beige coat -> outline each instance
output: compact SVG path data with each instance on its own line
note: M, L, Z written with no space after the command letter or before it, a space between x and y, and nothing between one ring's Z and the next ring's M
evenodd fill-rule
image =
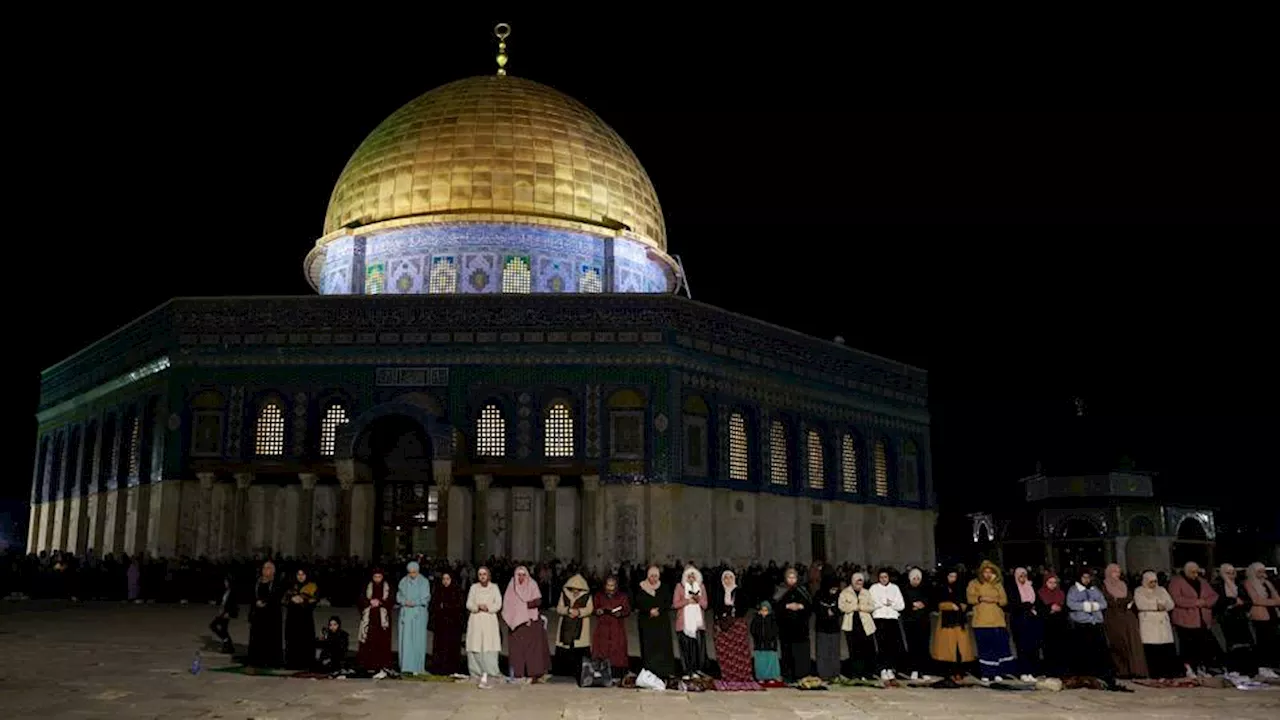
M1139 632L1143 644L1159 645L1175 643L1169 612L1174 606L1173 599L1165 588L1157 586L1154 590L1141 585L1134 592L1134 603L1139 615Z
M559 617L556 633L556 646L561 647L569 647L560 641L561 629L565 621L569 616L570 607L566 600L566 594L576 589L587 594L586 605L579 608L582 619L581 629L577 638L573 643L575 648L589 647L591 643L592 627L592 615L594 611L594 607L586 580L580 575L574 575L565 585L556 605L556 612Z
M471 585L468 591L466 607L470 615L468 623L465 643L467 652L501 652L501 641L498 619L502 604L502 596L496 583L490 582L487 587L482 587L478 582ZM486 610L480 610L481 605L485 606Z
M852 631L854 627L854 616L858 614L861 629L867 636L875 633L875 625L871 615L874 610L874 604L869 591L864 588L860 593L855 593L853 587L849 586L842 590L838 598L838 608L843 613L841 630L847 632Z

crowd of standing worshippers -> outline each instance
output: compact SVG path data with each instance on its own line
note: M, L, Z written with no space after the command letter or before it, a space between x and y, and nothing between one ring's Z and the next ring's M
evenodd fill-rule
M1224 672L1233 683L1276 680L1280 596L1261 563L1252 564L1241 579L1229 564L1210 582L1192 562L1164 586L1153 571L1132 587L1118 565L1109 565L1099 580L1092 569L1077 569L1064 578L1045 570L1033 577L1022 567L1006 577L994 563L984 562L971 580L962 568L941 572L929 583L919 568L909 569L903 582L890 567L873 575L817 563L807 570L787 567L775 587L776 566L740 575L728 567L712 570L709 584L692 563L679 571L652 565L634 586L616 574L590 581L576 570L560 583L552 566L515 566L504 588L487 566L459 582L454 571L442 565L429 580L415 560L395 585L376 567L357 594L360 619L354 663L347 660L348 637L335 616L328 622L317 649L312 614L319 590L301 568L290 582L279 581L269 561L254 585L247 663L369 675L428 673L472 678L484 688L503 676L499 663L503 631L508 641L508 677L539 683L554 673L577 676L585 659L608 666L616 678L633 669L625 622L634 613L639 631L639 666L661 678L715 676L724 681L783 685L811 677L897 680L900 676L959 685L972 671L985 682L1061 677L1097 678L1105 689L1123 689L1118 679L1191 677ZM230 585L212 630L226 641ZM399 634L399 662L391 651L392 632ZM714 646L717 668L708 660L708 644ZM427 629L434 634L429 656Z

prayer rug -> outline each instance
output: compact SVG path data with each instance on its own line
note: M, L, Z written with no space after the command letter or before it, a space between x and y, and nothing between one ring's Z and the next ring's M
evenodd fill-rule
M714 690L722 692L751 691L763 691L764 689L760 684L754 681L747 681L729 682L718 680L714 682Z
M282 677L294 677L297 671L278 668L261 668L243 665L232 665L208 669L212 672L219 672L255 676Z

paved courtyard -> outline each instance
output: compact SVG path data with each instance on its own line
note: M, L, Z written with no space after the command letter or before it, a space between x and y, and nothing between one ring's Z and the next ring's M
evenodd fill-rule
M974 688L953 690L837 688L823 693L776 690L760 693L662 693L608 689L582 690L570 684L509 685L483 691L471 685L429 682L305 680L204 672L195 677L188 672L194 653L207 635L208 607L131 606L103 603L74 607L62 604L0 602L0 718L225 718L239 720L254 718L337 720L342 718L491 720L495 718L593 720L672 718L735 720L857 718L1025 718L1038 720L1120 718L1280 718L1280 690L1138 690L1132 695L1084 691L1010 693ZM205 654L205 667L225 664L225 656ZM245 624L240 620L232 625L238 642L245 641Z

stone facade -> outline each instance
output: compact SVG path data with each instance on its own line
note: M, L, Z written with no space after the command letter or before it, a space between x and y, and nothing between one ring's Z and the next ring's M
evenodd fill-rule
M455 559L498 554L584 558L593 565L668 559L850 559L862 562L933 562L934 503L924 371L669 295L500 295L175 299L43 374L29 548L220 556L266 550L289 554L372 554L377 547L386 465L363 450L389 417L419 428L422 441L400 469L432 499L434 549ZM484 415L503 427L500 440L479 419Z

